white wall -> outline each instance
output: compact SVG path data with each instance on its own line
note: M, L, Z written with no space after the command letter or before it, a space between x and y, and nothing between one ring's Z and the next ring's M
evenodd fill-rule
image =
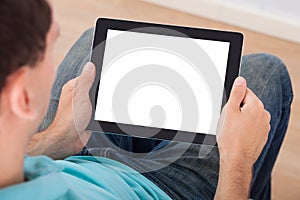
M300 43L300 0L143 0L149 2L197 15L241 27L267 34L284 39Z
M251 6L254 8L258 9L278 15L282 15L293 18L298 18L300 21L300 1L298 0L212 0L210 1L215 1L232 3L239 4L247 6Z

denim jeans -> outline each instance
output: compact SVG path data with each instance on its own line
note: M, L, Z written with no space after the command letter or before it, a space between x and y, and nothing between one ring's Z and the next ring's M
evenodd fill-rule
M129 136L124 136L106 133L93 133L86 147L82 150L81 155L90 155L107 157L123 163L137 170L158 186L174 199L213 199L217 187L219 172L219 153L217 147L202 145L146 139ZM265 107L271 113L271 128L267 142L260 156L254 166L250 197L254 199L270 199L271 185L271 173L287 129L290 112L290 107L293 96L290 78L286 68L282 61L276 57L268 54L253 54L242 57L242 62L240 75L246 78L248 86L262 101ZM57 109L62 87L67 81L79 75L85 63L89 61L91 50L93 30L91 29L86 31L74 45L65 58L58 69L56 79L52 91L51 99L47 115L40 127L40 130L47 128L54 118Z

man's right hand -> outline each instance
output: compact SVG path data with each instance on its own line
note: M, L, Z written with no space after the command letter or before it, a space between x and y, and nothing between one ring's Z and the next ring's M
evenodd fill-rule
M220 156L220 169L218 186L215 198L218 199L248 199L249 192L252 175L252 171L253 165L258 158L267 140L270 127L270 114L264 108L263 104L251 90L247 88L245 78L239 77L235 80L230 97L226 105L224 106L220 120L218 125L217 138Z

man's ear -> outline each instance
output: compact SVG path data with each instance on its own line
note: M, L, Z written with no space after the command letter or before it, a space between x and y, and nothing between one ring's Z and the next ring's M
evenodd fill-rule
M9 104L11 112L16 116L22 119L31 121L35 120L38 116L38 110L34 104L33 100L30 94L31 94L28 77L29 78L30 71L29 67L23 67L9 76L6 83L7 89L7 103Z

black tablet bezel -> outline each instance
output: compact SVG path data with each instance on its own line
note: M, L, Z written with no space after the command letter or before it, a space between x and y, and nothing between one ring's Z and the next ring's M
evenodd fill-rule
M205 29L159 24L123 20L115 19L99 18L96 23L91 61L96 65L96 77L100 77L102 68L105 48L105 43L107 35L107 30L110 29L125 31L139 30L143 30L143 33L147 33L172 36L185 37L182 35L192 38L228 42L230 43L225 80L224 89L225 89L223 97L222 106L227 102L233 83L239 72L243 41L243 34L235 32ZM203 133L195 133L191 132L174 130L157 128L126 124L94 120L95 113L98 94L99 82L96 78L90 90L90 98L92 105L92 116L89 124L87 130L102 132L105 132L129 135L121 129L119 125L125 126L127 130L131 130L130 135L139 137L143 137L139 133L144 132L150 131L148 132L158 131L152 138L167 140L174 140L174 136L177 135L175 140L183 142L191 142L192 137L192 143L212 145L216 145L216 135L212 135ZM163 29L175 30L170 35L170 32L162 32ZM140 29L140 28L152 27L150 29ZM159 29L153 29L153 27L158 27ZM98 47L96 52L94 51L96 47ZM101 46L99 49L99 44L103 44ZM177 137L180 133L181 137Z

